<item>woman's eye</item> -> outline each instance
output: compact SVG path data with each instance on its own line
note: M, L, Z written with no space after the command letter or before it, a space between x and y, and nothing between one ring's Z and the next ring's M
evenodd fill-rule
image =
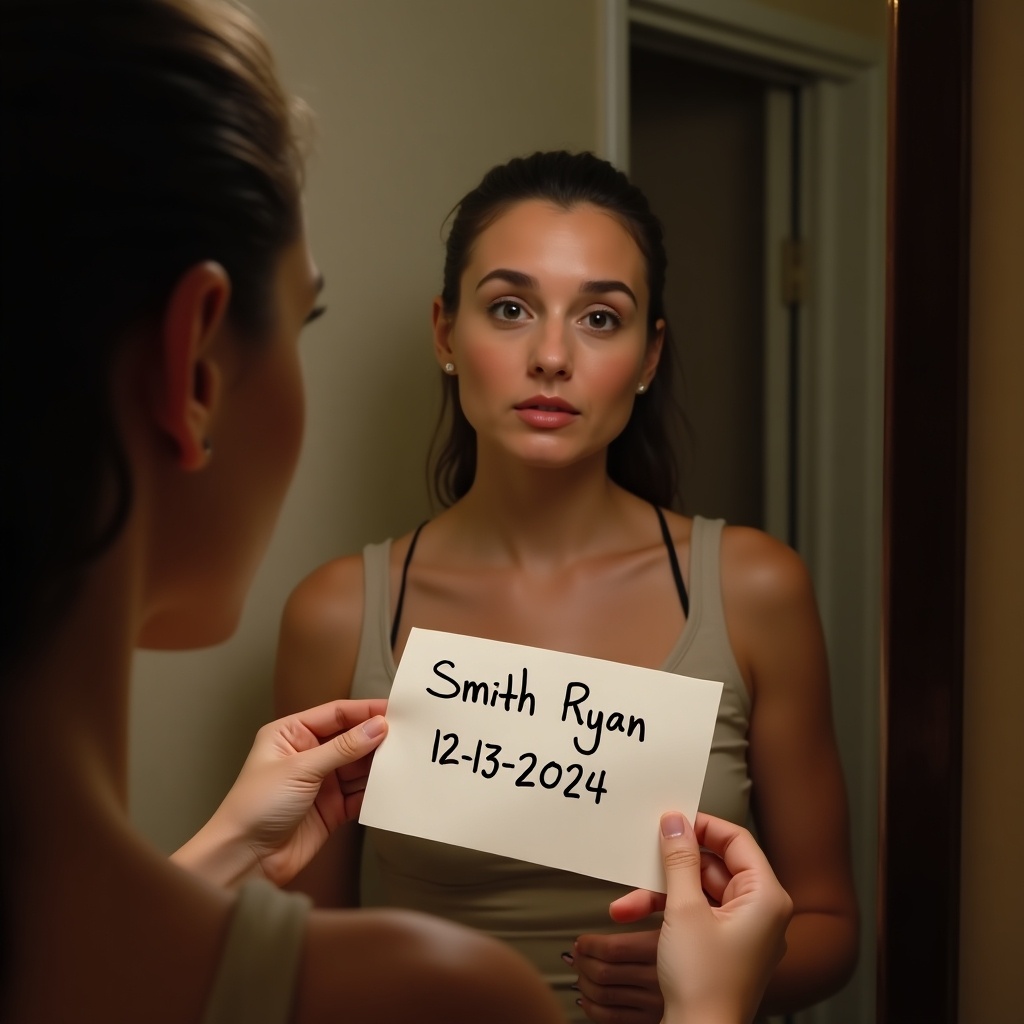
M498 319L507 322L516 322L525 319L526 314L523 306L516 302L509 300L499 300L489 306L489 311Z
M621 318L616 314L609 310L595 310L588 313L584 316L584 321L587 327L598 332L608 332L616 329L621 326Z

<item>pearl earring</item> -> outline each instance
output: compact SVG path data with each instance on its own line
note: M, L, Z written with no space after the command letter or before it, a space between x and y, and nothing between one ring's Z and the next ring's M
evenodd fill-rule
M449 361L445 363L443 368L446 373L451 375L455 373L455 364Z
M637 386L636 393L639 394L644 394L647 389L647 385L642 382Z

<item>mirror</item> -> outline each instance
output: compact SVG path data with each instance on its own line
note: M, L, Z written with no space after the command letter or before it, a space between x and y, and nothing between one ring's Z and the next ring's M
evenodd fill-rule
M267 27L288 84L311 104L319 125L309 184L310 232L328 283L329 314L304 341L310 414L302 466L237 639L215 652L140 656L133 707L132 808L137 823L162 849L172 849L204 820L232 780L255 730L269 715L269 681L281 604L292 586L317 563L408 527L429 513L422 481L423 435L432 428L437 374L429 353L429 302L441 276L440 225L451 204L494 162L534 148L594 148L618 160L629 149L620 90L601 96L595 83L626 74L629 9L660 25L668 15L690 10L692 30L705 34L686 53L692 60L723 44L718 31L730 12L750 13L757 23L737 30L748 46L759 45L761 67L776 74L800 52L808 75L821 82L815 102L841 111L881 109L878 124L856 124L882 164L886 75L884 46L854 47L836 59L801 34L788 56L766 40L766 26L783 23L797 30L824 7L813 0L736 0L726 5L700 0L517 0L515 20L500 6L469 0L356 0L342 5L249 0ZM892 186L886 459L884 668L886 674L877 1021L955 1020L957 871L959 844L959 705L962 632L962 512L963 434L962 411L964 200L962 96L967 82L969 0L938 5L914 0L892 1L893 105L899 129L890 138ZM878 662L878 596L882 542L881 468L874 491L860 491L879 537L819 536L821 565L842 557L855 564L865 601L856 612L858 643L831 653L855 678L875 681ZM868 302L818 325L835 331L835 352L848 354L883 332L881 268L885 226L882 217L856 226L880 282ZM840 711L868 723L862 755L871 764L857 794L869 846L864 871L875 884L877 708L861 701ZM864 452L882 452L882 351L879 343L871 419L851 435ZM935 858L928 866L904 858L922 833L934 837ZM842 620L844 565L834 569L829 616ZM836 209L863 201L868 186L840 186ZM939 580L928 554L937 549L954 552ZM864 151L837 154L838 172L851 170ZM815 1020L875 1020L874 1005L856 1013ZM832 394L844 401L848 394L840 365ZM882 207L885 167L879 167L876 206ZM873 899L868 894L863 927L871 932ZM522 54L529 52L530 76L522 76ZM874 976L870 955L860 970Z

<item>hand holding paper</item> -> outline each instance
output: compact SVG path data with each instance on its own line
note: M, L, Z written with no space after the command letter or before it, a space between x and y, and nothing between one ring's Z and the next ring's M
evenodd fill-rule
M365 824L664 892L664 878L658 843L650 827L667 807L680 807L689 817L695 815L705 773L722 686L716 682L524 646L414 628L392 687L388 710L389 736L376 752L359 819Z

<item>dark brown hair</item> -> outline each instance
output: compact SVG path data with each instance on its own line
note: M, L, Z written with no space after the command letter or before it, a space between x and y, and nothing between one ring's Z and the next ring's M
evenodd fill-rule
M82 569L117 537L128 515L133 491L108 392L113 359L122 344L145 342L140 326L157 321L175 281L199 260L222 263L233 285L229 314L243 335L258 343L266 323L270 275L282 250L300 231L301 158L290 101L280 86L268 48L250 16L224 0L4 0L0 12L0 101L4 139L0 170L3 374L0 389L4 441L1 476L5 488L0 525L3 552L0 672L4 674L42 637L71 596Z
M511 160L488 171L479 184L458 203L447 239L441 299L445 315L454 316L459 308L461 277L471 257L473 245L481 233L511 207L525 200L541 199L566 209L585 204L596 206L615 216L635 240L645 260L650 298L647 320L648 336L653 337L657 321L665 318L663 295L667 263L661 226L640 189L613 165L588 152L549 151ZM677 462L668 423L677 410L672 393L673 369L673 343L668 323L658 370L645 396L636 402L626 427L608 448L608 471L612 480L641 497L668 508L677 501ZM476 469L476 434L461 408L457 377L442 374L443 397L441 415L434 441L433 482L436 497L445 507L462 497L472 485Z
M210 259L224 265L232 284L229 315L243 336L258 345L268 325L270 278L280 252L300 231L301 160L291 110L260 32L244 10L220 0L4 0L0 6L0 107L4 149L0 158L0 318L3 499L0 503L0 697L15 697L18 668L42 646L74 595L85 568L117 538L130 512L133 486L116 423L109 388L114 359L123 345L146 343L176 281L193 264ZM0 996L5 992L13 942L8 908L18 855L13 834L0 851ZM17 799L17 780L6 763L0 783L0 813L9 818Z

